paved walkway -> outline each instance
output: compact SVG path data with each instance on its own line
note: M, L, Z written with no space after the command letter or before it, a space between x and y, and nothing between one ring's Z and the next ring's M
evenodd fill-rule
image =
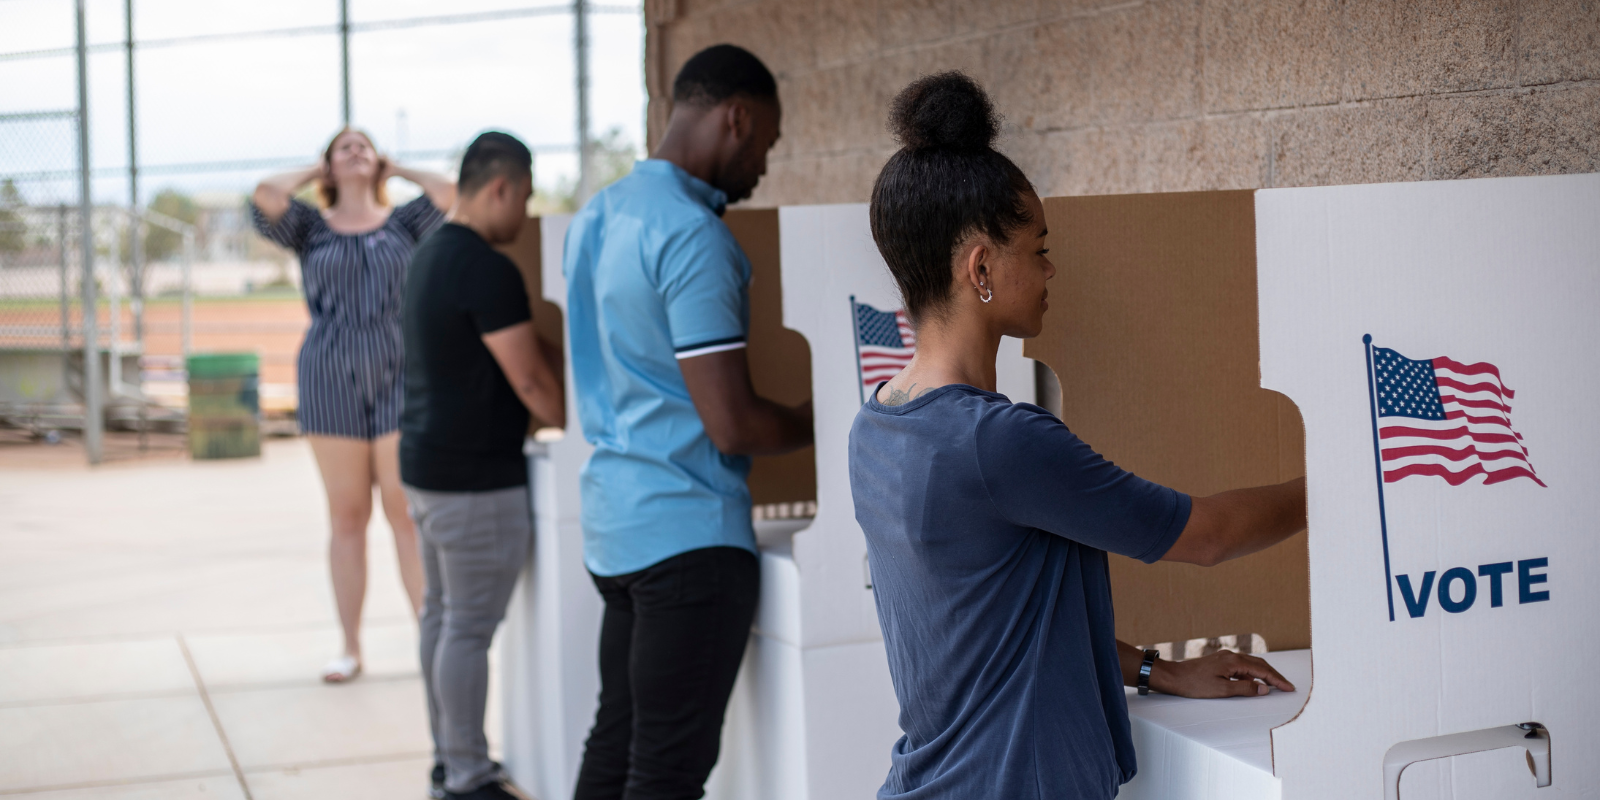
M359 798L424 799L430 747L415 654L416 633L399 582L391 538L380 516L369 533L369 589L366 613L366 675L348 686L323 686L316 676L339 642L324 554L327 525L315 465L303 440L269 441L262 459L199 463L171 456L88 469L75 459L28 460L13 453L0 461L0 727L0 793L44 800ZM493 741L499 732L498 701L491 697L489 733Z

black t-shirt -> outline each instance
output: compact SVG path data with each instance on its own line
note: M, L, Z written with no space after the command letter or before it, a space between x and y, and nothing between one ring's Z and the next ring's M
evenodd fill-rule
M400 463L402 481L423 490L454 492L490 491L527 484L527 465L522 449L530 418L481 336L532 319L528 297L517 267L471 229L454 223L443 225L417 247L408 269L403 310L405 357L405 398L401 424Z

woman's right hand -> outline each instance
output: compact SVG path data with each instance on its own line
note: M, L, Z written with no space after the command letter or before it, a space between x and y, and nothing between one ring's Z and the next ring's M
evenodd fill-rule
M1196 659L1174 662L1157 659L1152 667L1149 687L1162 693L1193 698L1217 698L1265 695L1273 688L1288 692L1295 692L1295 687L1262 658L1224 650Z
M293 195L310 182L322 176L325 167L320 162L312 166L267 177L258 184L252 196L252 202L271 223L276 223L287 212Z

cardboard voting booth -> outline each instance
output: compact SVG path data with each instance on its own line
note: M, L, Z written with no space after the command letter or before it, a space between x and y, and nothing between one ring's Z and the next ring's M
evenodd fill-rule
M1302 714L1273 733L1274 764L1285 798L1399 797L1512 798L1595 796L1600 777L1600 689L1583 674L1600 653L1594 614L1600 607L1600 540L1597 536L1600 424L1591 408L1600 372L1594 349L1600 299L1600 174L1266 191L1256 193L1262 384L1293 399L1305 421L1310 517L1309 561L1316 681Z
M1061 387L1060 415L1069 428L1107 458L1148 479L1196 495L1281 482L1304 474L1303 427L1297 408L1285 396L1260 388L1253 195L1252 191L1057 198L1044 199L1051 258L1058 271L1050 286L1050 307L1040 336L1025 343L1025 353L1052 368ZM1273 548L1211 568L1163 562L1152 565L1113 555L1111 569L1118 638L1139 645L1203 638L1259 635L1274 652L1268 657L1300 691L1226 701L1128 696L1140 772L1120 797L1237 800L1277 797L1269 731L1295 717L1310 692L1310 623L1305 534Z
M1285 481L1304 474L1303 432L1299 411L1286 397L1261 388L1259 374L1253 192L1244 191L1058 198L1044 200L1050 256L1058 271L1049 288L1050 306L1041 335L1025 343L1023 352L1052 368L1061 387L1061 417L1071 430L1107 458L1149 480L1197 495ZM1123 557L1111 560L1118 637L1135 645L1232 634L1260 634L1272 650L1303 649L1311 644L1305 536L1212 569L1164 562L1148 566Z
M512 598L499 638L504 763L514 782L537 797L570 797L575 781L583 744L598 701L597 645L602 606L583 563L578 474L591 449L581 434L570 364L565 366L568 418L563 436L529 436L527 447L535 539L527 567ZM565 287L561 271L562 242L570 216L529 219L517 241L505 250L522 272L540 335L565 347Z
M1600 695L1585 672L1600 654L1591 617L1600 604L1600 541L1593 535L1600 471L1587 451L1600 435L1584 404L1600 383L1600 366L1589 352L1600 294L1600 175L1285 190L1045 199L1056 276L1043 335L1025 344L1006 339L999 362L1000 392L1032 402L1034 358L1060 380L1062 420L1101 453L1143 476L1198 495L1307 475L1310 530L1272 549L1212 569L1112 559L1118 637L1142 645L1201 637L1260 635L1299 692L1219 701L1128 696L1140 769L1120 797L1177 800L1264 798L1494 798L1587 796L1600 781ZM899 727L846 468L847 431L870 383L892 371L915 343L870 235L864 204L728 212L726 221L753 261L750 361L758 390L785 403L814 402L817 447L778 459L759 459L751 476L763 578L761 606L727 716L721 760L708 785L709 798L871 797L882 781ZM503 634L506 763L518 783L542 798L570 795L598 688L595 659L600 604L582 564L577 474L589 452L573 413L563 439L530 446L538 545ZM544 218L517 257L558 320L566 293L559 262L566 217Z
M1247 631L1262 634L1275 652L1266 657L1299 687L1298 693L1214 702L1129 694L1140 772L1122 798L1528 798L1592 795L1600 749L1600 693L1563 666L1590 662L1600 549L1592 536L1595 468L1586 453L1600 432L1581 406L1600 373L1588 349L1600 282L1600 175L1261 191L1046 199L1056 265L1046 330L1026 351L1053 367L1063 388L1062 419L1100 452L1147 477L1196 494L1308 475L1309 532L1268 551L1211 569L1113 559L1119 637L1140 643Z
M732 210L723 218L752 261L750 365L757 392L788 405L813 400L818 445L786 456L755 459L750 479L762 573L762 596L750 643L728 710L721 760L708 782L708 798L825 798L872 794L887 773L889 748L898 736L897 712L869 582L864 538L854 520L845 448L849 427L866 391L857 343L857 311L896 316L898 296L870 237L865 204L770 210ZM517 783L540 797L570 796L598 695L597 648L601 604L583 565L578 474L591 449L582 436L568 368L569 420L563 438L528 444L537 543L501 633L505 765ZM568 216L535 219L509 252L523 270L542 335L548 320L563 319L566 289L560 265ZM1031 363L1021 356L1021 342L1007 339L999 372L1002 391L1019 400L1034 400ZM872 361L892 348L868 348L865 375L877 377Z

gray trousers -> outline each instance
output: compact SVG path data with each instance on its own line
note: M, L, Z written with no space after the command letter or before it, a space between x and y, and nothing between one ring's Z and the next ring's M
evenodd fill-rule
M465 793L495 778L484 730L488 674L487 652L496 629L504 615L517 578L532 546L531 512L527 486L475 493L434 492L405 486L410 512L416 525L426 581L424 609L420 623L421 635L420 659L437 762L445 765L447 791Z

